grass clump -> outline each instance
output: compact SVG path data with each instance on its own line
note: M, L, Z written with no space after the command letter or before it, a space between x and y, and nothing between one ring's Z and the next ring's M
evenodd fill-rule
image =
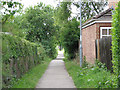
M42 63L33 68L24 75L22 75L24 76L17 81L15 80L11 83L13 83L13 87L11 88L35 88L40 78L41 78L48 66L50 61L52 60L48 58L47 57L45 61L42 61Z
M97 63L93 65L92 65L85 63L84 67L81 68L78 64L73 61L65 60L65 65L67 70L69 74L72 78L77 89L78 88L113 88L117 86L115 85L114 84L114 79L113 81L114 76L111 72L110 74L110 71L108 71L104 64L101 63L97 61Z

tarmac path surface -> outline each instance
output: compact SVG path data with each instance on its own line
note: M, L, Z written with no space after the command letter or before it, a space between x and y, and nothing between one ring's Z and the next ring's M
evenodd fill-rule
M58 55L56 59L51 61L46 71L41 78L38 83L36 87L37 88L76 88L71 77L69 75L65 67L64 61L63 60L64 56L62 51L59 51Z

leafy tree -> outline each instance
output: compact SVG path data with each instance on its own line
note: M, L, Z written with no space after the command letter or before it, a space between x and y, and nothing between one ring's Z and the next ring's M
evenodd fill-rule
M81 10L82 18L82 20L85 21L90 18L97 14L98 14L104 10L104 8L108 5L108 1L107 3L108 0L96 0L98 1L94 0L81 0L81 8L82 12ZM75 2L77 1L66 2L62 1L64 2L60 2L60 6L57 7L57 11L59 12L56 12L60 14L58 14L58 18L59 16L58 21L70 18L71 16L71 12L72 8L71 10L71 5L73 5L77 7L77 9L79 10L80 5L80 2L79 1ZM75 17L79 18L79 12L79 11L78 12L78 13L74 13L77 15ZM62 17L63 16L65 17Z
M64 38L62 34L65 32L63 32L64 30L63 31L64 25L66 25L68 22L68 18L70 17L71 13L70 9L67 8L70 7L71 3L72 2L62 2L59 7L56 8L54 12L54 15L55 23L58 27L59 29L58 33L60 34L57 34L58 38L57 37L58 41L58 43L61 47L62 43L61 37L63 37Z
M16 12L17 13L20 13L22 10L22 4L17 1L9 0L6 1L4 0L1 1L2 11L2 32L9 32L11 34L16 35L22 37L24 36L23 31L23 30L19 28L18 24L15 23L18 22L15 17Z
M61 2L60 6L56 8L54 17L56 22L56 24L57 24L62 27L64 25L68 22L68 18L70 18L71 14L72 13L70 8L71 4L71 2Z
M72 2L61 2L59 6L56 8L54 17L57 25L61 26L60 27L59 34L60 32L60 42L62 42L62 46L64 47L65 51L69 56L70 60L71 59L75 58L75 52L77 52L79 45L78 46L79 42L78 44L79 38L79 27L78 29L79 23L77 22L77 18L80 16L72 18L71 16L72 12L71 9L71 5L75 5L78 9L79 7L79 2L74 2L74 1ZM95 15L100 13L104 8L107 4L107 2L102 2L102 0L100 2L96 2L92 0L90 1L86 1L88 0L82 2L82 21L85 21ZM78 14L79 16L79 13Z
M59 34L60 32L60 41L62 45L65 50L66 56L67 54L69 55L68 58L71 59L75 58L75 54L78 50L79 45L78 41L79 43L79 30L78 25L79 27L79 21L78 23L76 18L74 18L70 20L71 10L69 9L71 5L71 2L62 2L60 6L56 8L54 17L56 21L56 25L57 23L60 27Z
M32 42L36 42L37 43L41 42L44 47L46 50L46 52L49 56L54 57L55 57L56 53L56 34L57 30L55 29L57 29L55 25L54 24L53 14L54 10L51 6L46 6L42 3L41 3L37 5L36 6L27 8L25 12L25 14L23 14L21 22L21 28L25 28L26 30L26 39Z
M61 38L62 46L64 47L66 54L70 55L67 57L70 59L76 58L75 57L75 53L78 52L79 44L79 35L80 31L78 27L79 25L79 23L75 18L69 21L68 22L64 27L62 30Z
M2 15L2 24L6 24L5 23L9 18L13 18L14 14L21 11L23 6L22 5L22 4L17 1L10 0L4 1L6 0L2 0L1 2L0 0L2 7L3 12Z
M84 21L92 17L97 14L98 14L103 11L105 7L106 7L108 3L107 0L97 0L99 1L91 0L84 0L84 2L83 0L81 4L81 8L82 12L81 10L82 18L83 22ZM73 2L73 6L74 4L78 9L80 7L79 4L79 2ZM79 13L77 15L79 18Z

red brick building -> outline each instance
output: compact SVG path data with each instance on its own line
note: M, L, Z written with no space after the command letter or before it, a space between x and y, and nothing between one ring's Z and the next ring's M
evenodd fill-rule
M106 10L98 15L95 16L86 22L82 25L82 40L83 54L83 58L85 55L87 62L88 62L93 64L96 58L96 54L95 41L97 39L103 38L108 36L112 36L110 35L111 31L112 26L111 28L112 18L112 8L114 8L119 0L108 0L108 5L109 9Z
M85 55L87 62L94 63L94 62L96 58L95 42L96 39L105 38L103 37L110 36L111 25L112 19L112 13L111 8L103 12L98 15L95 16L91 19L82 25L82 40L83 54L83 58Z

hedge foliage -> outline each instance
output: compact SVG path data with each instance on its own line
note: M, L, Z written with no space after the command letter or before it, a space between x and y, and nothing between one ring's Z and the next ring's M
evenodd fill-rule
M4 77L2 77L3 88L7 88L11 87L12 83L10 83L14 80L17 80L18 79L30 69L38 64L45 59L46 56L44 48L43 49L42 45L37 45L39 44L32 43L26 40L19 37L7 34L0 34L0 38L2 35L2 76Z
M78 52L79 45L79 41L80 31L78 27L79 26L79 22L77 22L75 18L70 21L67 21L69 22L65 25L63 31L62 29L61 40L62 43L61 43L64 48L66 56L65 54L65 57L71 60L75 58L76 56L76 52Z
M116 76L116 81L119 83L117 84L119 88L120 86L120 1L118 4L118 8L117 6L116 8L113 15L113 20L112 27L113 25L112 34L112 51L113 55L112 53L113 57L113 62L112 60L113 66L113 70Z

